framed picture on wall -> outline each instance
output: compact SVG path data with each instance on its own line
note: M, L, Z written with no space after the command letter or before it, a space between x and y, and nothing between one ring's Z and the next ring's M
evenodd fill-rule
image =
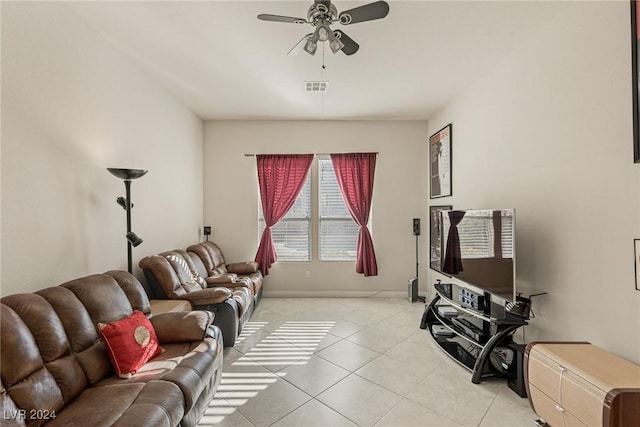
M452 165L451 151L452 137L452 125L448 124L429 138L430 166L429 165L430 187L430 199L452 196L452 177L451 173Z
M640 290L640 239L634 239L634 248L635 270L635 286L636 290Z
M444 206L429 206L430 218L430 232L429 236L430 240L430 268L441 273L442 269L441 261L442 259L441 223L440 212L453 209L451 205Z
M640 70L638 52L638 44L640 41L640 17L639 19L640 10L636 0L630 1L631 19L631 32L632 38L631 42L632 48L632 83L633 105L633 130L634 160L635 163L640 163L640 121L639 88Z

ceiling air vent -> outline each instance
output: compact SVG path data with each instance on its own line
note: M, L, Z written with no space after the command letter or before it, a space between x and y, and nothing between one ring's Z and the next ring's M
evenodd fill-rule
M305 81L305 91L308 92L326 92L328 86L328 82L326 81Z

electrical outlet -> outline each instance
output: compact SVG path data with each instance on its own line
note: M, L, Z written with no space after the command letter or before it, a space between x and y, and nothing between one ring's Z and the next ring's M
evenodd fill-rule
M305 270L305 277L306 279L310 279L311 275L311 273L308 269L306 272Z

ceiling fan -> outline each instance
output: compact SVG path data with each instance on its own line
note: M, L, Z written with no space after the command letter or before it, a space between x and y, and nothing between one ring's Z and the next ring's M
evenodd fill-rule
M268 21L301 24L310 24L316 29L311 33L305 35L296 46L290 50L289 54L296 51L299 46L303 45L303 50L311 55L315 54L319 42L329 41L329 45L333 53L341 51L347 55L354 55L358 50L360 45L340 30L332 30L329 25L336 23L347 25L384 18L389 13L389 4L384 1L377 1L338 13L336 7L328 0L315 0L308 10L307 19L294 17L266 14L261 14L256 17L264 21Z

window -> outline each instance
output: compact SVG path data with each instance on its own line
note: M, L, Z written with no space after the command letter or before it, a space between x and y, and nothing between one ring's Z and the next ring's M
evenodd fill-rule
M312 200L318 200L318 258L322 261L355 261L359 231L359 227L353 220L346 206L341 192L339 188L331 160L327 158L321 158L317 160L318 172L318 197L312 197L311 172L307 178L305 184L294 205L281 221L272 228L272 237L277 255L278 261L311 261L312 205ZM261 205L259 202L259 236L261 236L265 226ZM369 229L371 223L370 215Z
M355 261L359 231L359 227L353 220L346 206L330 159L318 159L319 173L319 259L323 261Z
M307 177L305 184L292 208L289 211L272 229L272 238L278 259L278 261L310 261L311 225L311 172ZM261 236L265 226L261 203L259 201L259 235Z

